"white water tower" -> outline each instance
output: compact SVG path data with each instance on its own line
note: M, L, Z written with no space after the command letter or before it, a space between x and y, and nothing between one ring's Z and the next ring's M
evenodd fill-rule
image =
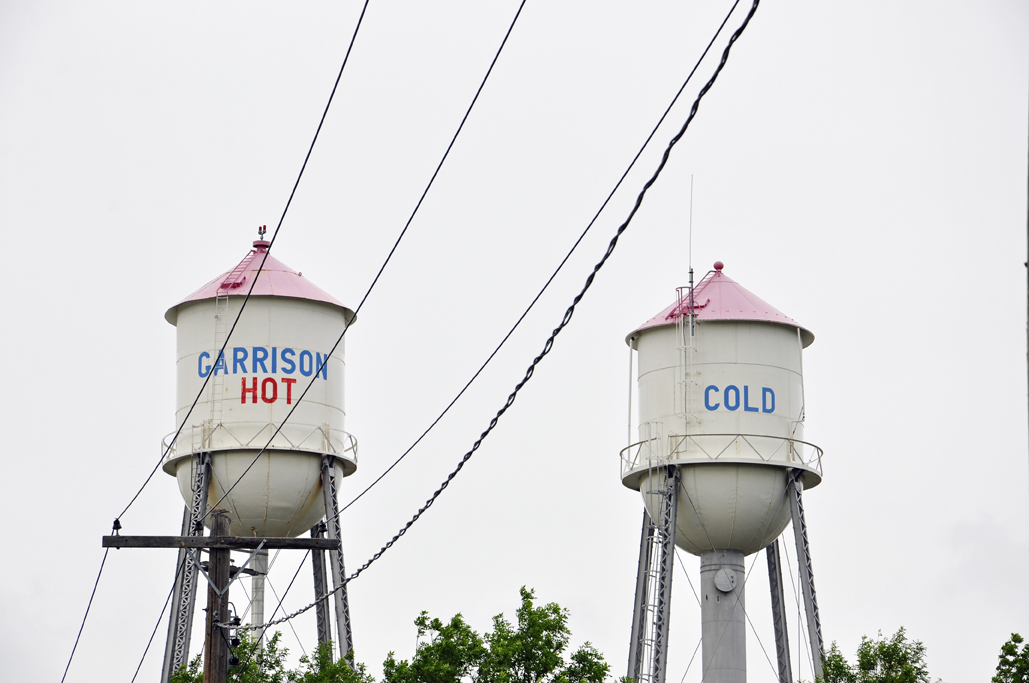
M343 329L353 319L353 312L307 279L267 253L269 243L260 239L236 267L214 279L166 311L165 317L177 330L177 397L176 424L181 424L206 379L208 383L162 468L176 478L187 505L191 504L195 457L202 452L212 456L208 502L213 505L235 484L220 506L230 511L233 536L296 536L311 529L325 514L321 478L322 457L330 455L338 478L352 474L357 468L356 441L344 431L344 345L329 353ZM263 268L221 359L217 356L263 261ZM240 478L266 443L268 447L244 478ZM300 406L295 402L313 379L313 384ZM292 409L290 420L271 438Z
M671 568L674 545L701 558L701 601L703 630L703 678L706 683L746 683L744 557L767 547L771 561L773 545L792 518L802 530L800 491L821 482L821 450L803 441L805 405L802 354L815 337L806 329L726 276L718 262L697 286L680 288L676 302L631 332L625 340L636 353L638 368L638 440L622 451L622 484L641 493L646 508L628 676L662 683L666 661ZM781 675L784 654L779 633ZM816 609L809 625L817 628ZM786 640L784 614L781 638Z
M230 513L230 535L250 537L295 537L305 532L336 541L326 566L323 550L312 550L315 594L328 594L326 568L332 576L337 645L342 658L353 648L336 483L357 470L357 441L344 431L344 346L336 341L354 318L354 312L269 254L263 226L249 253L232 269L223 273L169 309L164 316L177 330L177 422L183 429L168 450L162 469L175 477L185 503L181 536L203 535L203 526L210 526L214 506ZM188 659L199 567L199 556L183 547L179 551L161 682L165 683ZM259 547L247 562L252 578L251 624L264 623L264 586L269 550ZM332 639L328 600L316 603L318 640L324 643Z

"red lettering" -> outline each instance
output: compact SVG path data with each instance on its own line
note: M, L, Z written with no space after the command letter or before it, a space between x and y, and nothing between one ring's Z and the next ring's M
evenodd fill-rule
M263 402L268 403L274 403L277 399L277 384L274 378L268 377L261 382L261 397ZM269 384L271 387L270 398L268 390Z
M253 377L252 387L248 388L246 385L247 379L244 377L240 379L242 384L241 389L241 404L246 404L246 397L248 393L252 393L252 403L257 403L257 377Z
M286 393L287 405L291 404L291 395L292 385L297 381L294 379L284 378L280 381L282 381L286 388Z

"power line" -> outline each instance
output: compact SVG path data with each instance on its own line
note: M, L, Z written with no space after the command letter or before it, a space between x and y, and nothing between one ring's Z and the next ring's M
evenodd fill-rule
M445 416L498 353L536 304L586 236L649 144L666 118L721 32L740 0L735 1L692 69L636 154L583 231L537 294L497 346L453 399L416 440L384 471L361 492L338 511L336 518L361 498L401 462Z
M653 138L688 84L739 4L740 0L735 0L725 17L680 87L623 173L579 237L537 294L497 346L459 392L436 418L408 448L387 468L361 492L339 510L335 517L340 515L365 495L404 459L445 416L498 353L545 292L598 219ZM692 587L692 583L687 572L687 579ZM695 589L694 594L700 604Z
M604 254L587 277L583 286L563 315L562 320L545 342L541 351L530 364L524 376L516 385L487 427L460 460L457 465L425 503L403 527L378 551L357 570L324 596L316 596L316 601L277 620L271 620L263 625L246 627L249 631L272 626L289 620L309 610L320 601L340 590L366 570L401 538L421 517L439 497L497 425L500 419L513 404L522 388L531 380L536 368L550 352L557 337L570 322L576 308L591 286L597 274L610 258L623 232L627 229L640 207L647 193L656 181L667 164L672 150L683 136L696 115L700 102L714 84L726 63L732 47L747 27L761 0L754 0L752 7L741 25L730 38L715 71L693 102L689 115L679 131L667 144L659 164L638 195L633 207L610 241Z
M283 593L269 619L273 619L281 607L286 596L293 585L306 561L311 551L309 550L306 552L286 589ZM248 654L248 658L237 665L237 675L236 680L238 680L238 675L245 669L243 669L249 662L251 657L256 650L256 648ZM296 636L295 629L293 634ZM298 641L299 643L299 636L297 636ZM303 649L302 643L300 648Z
M66 677L74 656L94 598L96 593L97 589L106 561L110 548L105 550L99 570L84 615L64 672L60 683L64 683Z
M130 683L134 683L140 671L155 636L162 622L166 610L174 593L175 584L178 580L179 574L185 566L185 557L179 563L172 583L172 587L167 595L166 599L146 647Z
M340 69L301 168L260 265L254 275L253 280L219 353L219 357L223 356L229 340L248 302L274 243L293 199L325 120L351 52L370 0L365 0ZM116 517L114 526L116 530L121 528L120 519L134 503L151 480L170 451L200 399L210 379L208 376L164 452L144 481L125 507ZM81 625L64 673L61 679L63 683L73 658L107 558L106 551Z
M343 330L335 343L315 372L306 387L275 431L250 464L208 511L204 518L220 504L258 461L285 425L313 385L322 369L344 338L347 331L364 305L406 233L449 155L501 54L525 5L526 0L522 0L490 65L451 140L424 190L382 265L376 274L350 319L346 322Z
M218 358L222 358L238 322L251 297L254 288L262 272L267 258L273 246L283 222L292 202L317 140L338 87L342 75L347 63L370 0L365 1L337 77L298 175L268 246L234 321L219 352ZM191 406L162 455L142 485L117 517L116 521L128 511L151 480L174 445L207 386L213 373L210 373L205 379Z

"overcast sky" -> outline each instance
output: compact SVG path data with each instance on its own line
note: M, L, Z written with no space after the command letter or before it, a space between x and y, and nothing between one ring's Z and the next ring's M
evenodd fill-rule
M410 657L420 610L445 619L460 611L481 632L495 613L513 614L521 584L570 609L574 643L594 642L619 676L625 668L639 538L641 500L619 482L618 451L627 444L628 332L670 303L688 275L689 178L694 177L692 260L701 275L719 258L728 275L812 331L817 340L806 350L807 438L825 449L825 482L805 495L824 636L852 656L862 636L905 628L927 646L931 674L948 682L989 680L1001 645L1013 630L1029 636L1029 488L1026 391L1026 177L1029 124L1029 6L1018 2L765 0L681 144L567 329L500 425L435 507L350 589L357 656L378 676L388 651ZM28 2L0 2L0 206L6 247L2 281L2 515L9 533L0 573L0 679L59 680L103 556L100 540L160 456L160 439L174 429L174 330L162 317L168 307L241 260L260 225L278 222L359 15L358 2L248 3ZM466 127L411 228L347 337L347 427L360 441L359 470L341 486L343 503L366 486L422 432L497 344L598 209L728 11L731 2L574 2L529 0ZM513 17L518 2L372 2L311 162L274 247L276 256L352 308L364 294L434 169ZM744 0L656 140L539 305L462 401L410 457L344 516L346 563L355 568L377 550L423 502L486 426L598 259L747 9ZM111 552L68 681L130 680L171 586L176 554L169 550ZM681 680L700 635L700 612L686 579L696 582L698 561L685 553L674 584L669 682ZM183 505L173 479L159 472L122 520L125 534L177 534ZM750 681L776 680L760 646L774 654L764 558L759 555L748 588ZM303 554L283 551L269 579L281 596ZM162 623L139 680L157 680L166 626ZM311 601L307 566L284 602L287 611ZM293 624L308 652L315 641L313 613ZM302 647L287 627L283 639L295 658ZM802 647L794 613L790 642ZM811 679L794 652L796 675ZM701 681L696 661L684 680Z

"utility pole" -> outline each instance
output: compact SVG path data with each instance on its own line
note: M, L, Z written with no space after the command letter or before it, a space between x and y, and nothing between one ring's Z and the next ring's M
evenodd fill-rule
M229 586L234 579L244 572L245 565L238 569L235 577L231 575L230 551L252 551L251 560L267 549L287 549L321 551L339 549L339 539L322 538L252 537L235 537L230 535L230 518L228 512L219 509L211 512L211 535L155 536L104 536L101 543L103 548L171 548L182 549L194 557L193 551L208 549L210 558L207 575L209 582L204 655L204 683L226 683L229 664L229 633L219 623L229 623Z
M228 591L230 574L230 549L210 549L208 600L205 634L204 666L203 683L226 683L228 670L228 635L225 628L216 624L227 622L229 597ZM217 508L212 513L211 538L219 538L229 536L230 524L229 512Z

